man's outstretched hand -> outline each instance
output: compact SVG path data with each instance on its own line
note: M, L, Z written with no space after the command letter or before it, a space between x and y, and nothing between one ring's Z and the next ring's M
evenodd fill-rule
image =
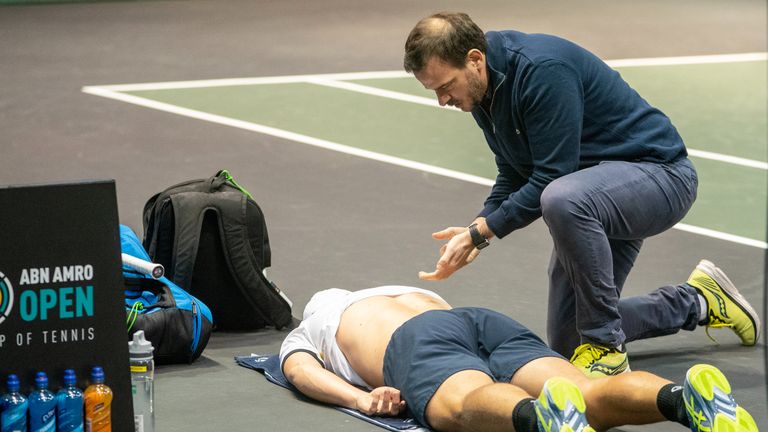
M406 405L405 401L400 399L400 391L392 387L383 386L374 389L368 393L362 395L357 398L356 407L357 410L367 415L390 416L396 416L404 410Z
M439 240L449 240L440 248L440 257L436 265L435 271L429 273L422 271L419 272L419 278L423 280L439 280L446 279L459 269L472 262L480 252L475 247L470 236L469 231L466 227L450 227L432 234L433 238Z

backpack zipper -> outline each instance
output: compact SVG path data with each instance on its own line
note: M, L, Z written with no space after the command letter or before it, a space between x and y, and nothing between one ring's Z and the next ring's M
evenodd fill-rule
M193 356L196 351L199 341L201 330L201 318L198 312L196 302L191 298L192 307L192 311L194 319L193 332L193 339L191 348L191 352Z

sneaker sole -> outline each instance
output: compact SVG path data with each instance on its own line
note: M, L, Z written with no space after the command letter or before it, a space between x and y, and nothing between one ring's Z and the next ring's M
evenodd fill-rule
M547 380L544 385L544 389L537 400L536 410L538 418L540 422L545 421L539 412L538 404L542 405L545 409L549 409L549 401L547 396L549 396L557 409L562 412L565 411L569 403L573 405L579 413L584 413L586 409L586 404L580 390L573 382L561 377L554 377ZM554 432L575 432L570 425L563 425L559 430ZM580 432L595 432L589 425Z
M717 267L711 262L707 260L701 260L696 268L710 276L722 289L724 294L744 311L749 318L755 330L755 339L752 344L748 344L748 346L755 345L760 335L760 321L757 313L750 304L740 293L733 283L721 269Z
M713 366L704 364L699 364L690 368L686 375L686 379L696 391L708 401L712 401L715 397L715 389L720 389L720 391L726 394L731 394L731 387L726 377L718 369Z
M569 402L572 403L577 410L582 413L586 410L586 405L581 392L577 386L569 380L558 377L552 377L545 385L547 392L555 403L556 407L561 411L565 410Z
M731 394L731 386L727 379L720 370L713 366L705 364L699 364L690 368L686 375L686 385L690 385L693 389L707 401L714 404L719 411L712 420L711 429L704 428L713 432L760 432L752 416L742 407L735 404Z
M712 431L715 432L760 432L754 419L747 411L740 407L737 407L735 421L722 414L718 414L715 419Z
M731 387L727 379L720 370L713 366L706 364L697 364L689 369L686 375L683 397L692 432L713 432L716 421L725 427L734 420L737 406L731 394ZM697 406L691 393L695 393L706 406Z

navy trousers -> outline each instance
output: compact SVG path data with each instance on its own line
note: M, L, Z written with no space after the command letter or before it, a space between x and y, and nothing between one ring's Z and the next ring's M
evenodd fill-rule
M662 287L646 295L621 299L621 291L645 238L658 234L670 228L682 219L695 200L698 183L695 167L686 157L673 163L663 164L639 162L607 161L562 177L548 184L541 197L542 215L555 243L549 270L550 283L549 292L547 332L550 346L563 356L570 356L581 342L615 346L634 340L675 333L681 329L691 330L697 326L699 308L696 289L686 284Z

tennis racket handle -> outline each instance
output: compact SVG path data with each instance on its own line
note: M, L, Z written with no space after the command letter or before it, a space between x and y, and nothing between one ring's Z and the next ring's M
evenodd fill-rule
M164 274L164 267L160 264L154 263L123 253L122 254L122 261L124 265L156 279L161 278Z

